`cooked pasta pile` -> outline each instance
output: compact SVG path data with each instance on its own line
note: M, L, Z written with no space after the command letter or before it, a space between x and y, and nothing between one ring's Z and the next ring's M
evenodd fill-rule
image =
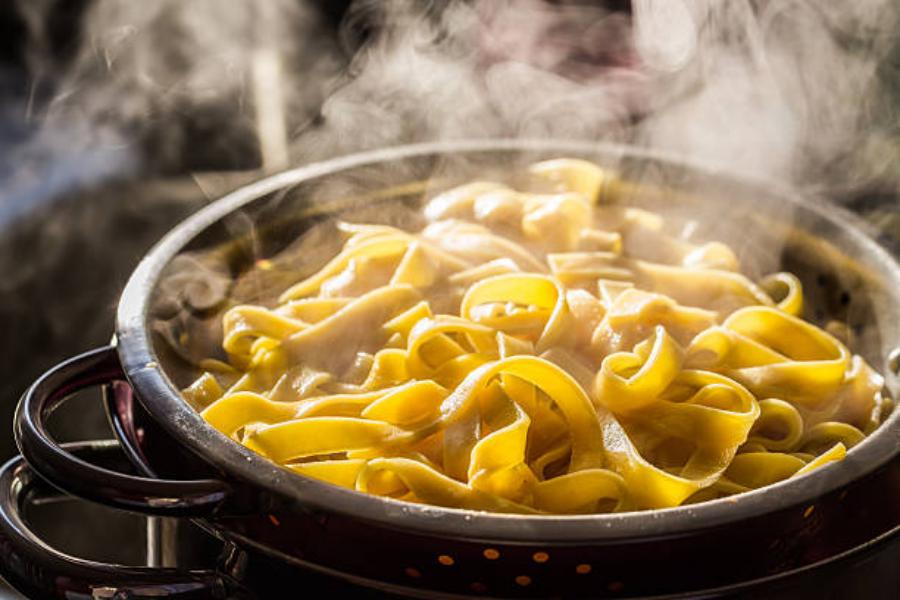
M344 249L316 273L284 291L277 306L238 305L223 315L225 361L204 360L205 373L183 393L215 429L294 472L367 493L448 507L519 513L593 513L671 507L746 491L806 473L837 459L879 424L886 409L882 378L834 336L802 319L803 296L799 279L788 273L777 273L755 283L741 273L736 255L722 243L690 244L665 233L660 215L604 202L611 176L591 163L570 158L534 164L529 171L541 192L520 192L500 183L477 181L437 195L423 209L429 224L416 234L383 225L340 223Z

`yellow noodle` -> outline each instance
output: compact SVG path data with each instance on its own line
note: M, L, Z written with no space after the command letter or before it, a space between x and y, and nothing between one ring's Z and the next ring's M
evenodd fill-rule
M500 182L478 181L442 192L424 206L425 228L416 233L384 225L337 223L343 249L317 271L284 291L275 305L234 304L222 315L222 359L200 360L198 378L183 394L213 428L299 475L369 494L447 507L526 514L576 514L673 507L743 492L804 475L839 460L876 427L890 408L882 377L832 335L802 319L804 300L800 279L789 273L775 273L755 283L741 273L739 258L727 245L714 241L695 243L667 234L665 219L649 211L611 203L618 198L640 194L642 189L585 160L556 158L530 167L530 189L518 190Z
M755 443L769 451L787 451L796 447L803 436L804 423L802 415L794 406L785 401L773 398L760 400L760 416L757 420L748 438L748 444Z
M522 329L528 330L527 323L536 320L540 321L537 340L533 340L537 352L541 352L555 345L563 344L570 316L565 296L565 291L559 282L548 276L529 274L511 274L491 277L483 280L471 286L463 298L460 309L462 317L479 323L483 323L495 329L506 332ZM508 310L498 315L486 315L480 318L474 314L478 306L488 302L497 302L510 303L534 309L512 314ZM521 323L524 319L526 326Z

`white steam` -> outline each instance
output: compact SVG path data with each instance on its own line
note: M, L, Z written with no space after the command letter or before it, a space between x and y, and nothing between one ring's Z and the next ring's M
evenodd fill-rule
M856 160L853 156L887 135L896 135L896 100L886 96L887 75L879 72L891 50L897 50L898 5L890 0L843 3L790 0L758 3L758 9L745 2L692 2L697 30L697 49L674 83L665 80L664 88L680 96L672 105L657 111L641 128L643 144L715 162L728 168L805 184L842 189L891 175L883 161ZM837 160L843 168L827 171Z
M388 26L356 58L356 78L330 96L323 107L324 127L312 134L318 148L337 154L357 148L454 137L546 137L625 141L737 171L805 185L842 190L886 179L897 185L897 99L886 95L892 73L884 70L890 52L897 49L899 6L892 0L845 2L773 0L767 2L698 0L633 0L631 19L590 4L550 4L536 0L510 2L453 3L435 16L416 3L364 3L369 10L380 10ZM305 158L310 152L304 146L297 155Z
M476 0L353 2L337 33L329 32L322 12L329 3L310 0L161 0L154 2L95 0L81 18L81 44L63 60L50 60L46 23L56 4L48 1L22 0L18 5L31 29L31 100L22 112L38 131L16 160L32 165L32 173L58 172L51 193L78 181L109 177L119 171L269 169L369 148L447 138L536 137L619 141L669 152L734 170L839 191L870 185L900 187L900 129L898 117L897 63L900 7L895 0L820 1L811 0L631 0L631 12L610 12L602 1Z
M320 30L318 14L304 3L291 0L230 0L226 3L210 0L135 2L128 0L98 0L81 4L85 10L71 13L61 27L68 45L58 48L51 25L59 10L58 3L41 0L20 0L16 5L28 32L27 64L29 75L27 101L19 113L33 134L14 150L13 186L36 201L111 177L190 170L255 168L264 154L285 167L284 151L259 139L258 131L280 134L291 126L289 118L304 119L321 103L325 80L337 70L334 46ZM60 174L52 190L38 180L46 173L58 173L65 164L71 166ZM292 94L277 94L283 72L291 73ZM273 113L284 115L282 123L272 121Z
M429 11L430 4L413 2L357 3L354 10L379 15L377 21L386 24L355 57L350 80L327 99L322 109L324 124L311 133L313 151L301 135L298 154L305 158L311 152L343 153L351 150L438 139L504 137L622 139L644 77L627 63L630 58L628 20L593 6L552 6L536 0L513 2L449 3L441 12Z

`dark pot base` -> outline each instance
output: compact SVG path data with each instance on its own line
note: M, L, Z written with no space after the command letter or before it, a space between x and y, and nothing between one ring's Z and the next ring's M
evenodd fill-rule
M598 597L625 598L686 593L723 586L711 598L757 587L767 595L781 586L795 595L807 585L811 593L822 593L820 579L836 580L833 585L859 586L857 572L898 563L900 549L900 458L869 476L806 505L684 536L586 546L572 545L508 544L440 538L393 531L359 520L274 507L269 514L204 520L202 526L234 546L225 567L254 589L266 589L266 581L303 580L311 567L360 584L416 595L446 594L527 597ZM202 463L182 452L151 419L125 385L107 391L107 407L112 425L131 459L143 473L175 478L193 478L205 475ZM871 585L894 585L887 571ZM777 581L755 584L745 582L774 577ZM771 531L789 532L773 537ZM835 559L844 552L852 555Z

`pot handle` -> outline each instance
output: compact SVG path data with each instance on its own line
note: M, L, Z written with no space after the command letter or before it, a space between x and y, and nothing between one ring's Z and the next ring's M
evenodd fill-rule
M120 599L168 598L206 600L244 597L243 590L222 574L206 570L186 570L171 568L137 567L109 564L72 557L49 546L32 531L22 517L22 507L33 498L46 498L55 494L21 457L15 457L0 469L0 576L28 598L49 599L76 597ZM113 451L119 452L117 444L109 442L80 442L63 446L69 456L103 457Z
M16 441L24 458L33 470L51 484L67 493L116 508L161 516L211 517L232 492L226 483L211 479L179 481L141 477L117 472L94 465L74 455L51 438L46 429L45 420L53 410L78 390L91 386L103 385L116 381L126 381L115 347L109 346L90 351L60 363L47 371L24 393L17 408L14 423Z

